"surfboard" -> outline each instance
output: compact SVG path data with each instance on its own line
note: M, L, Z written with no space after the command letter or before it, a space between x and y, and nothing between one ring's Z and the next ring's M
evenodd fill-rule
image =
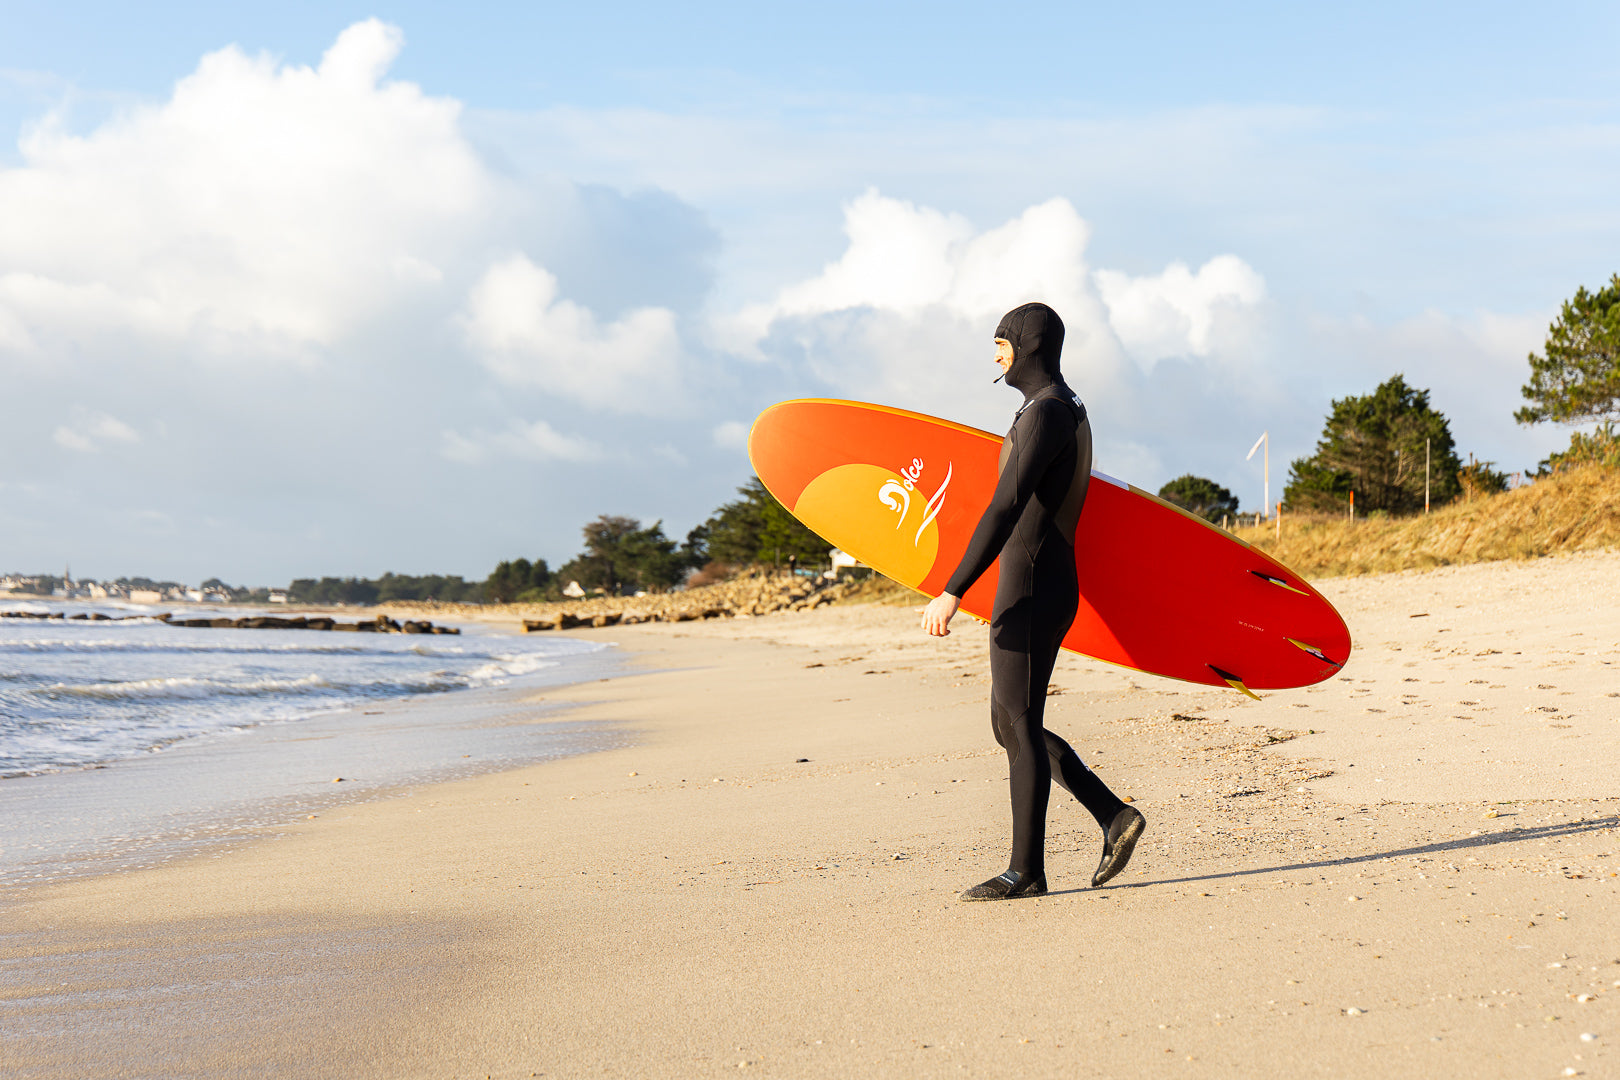
M1347 626L1332 605L1297 574L1250 544L1158 497L1094 469L1077 530L1078 611L1063 648L1135 671L1243 691L1300 687L1329 678L1343 668L1352 648ZM830 543L892 579L930 596L938 596L957 566L996 484L1001 436L919 413L856 401L805 399L774 404L757 418L749 435L749 457L764 486L798 519ZM991 618L999 562L962 597L961 610L982 620Z

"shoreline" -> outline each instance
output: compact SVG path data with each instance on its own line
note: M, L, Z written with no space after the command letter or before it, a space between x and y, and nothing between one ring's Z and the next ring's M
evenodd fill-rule
M154 752L0 778L0 903L28 886L161 865L272 837L297 820L311 820L335 807L396 796L398 791L618 745L626 734L573 722L564 708L534 705L534 696L561 685L611 679L626 669L625 657L609 646L559 658L550 666L513 678L508 683L356 701L340 707L319 707L293 717L253 721L177 738Z
M1048 836L1049 897L1003 904L958 904L955 894L1005 865L1005 759L988 735L983 628L963 623L943 642L921 637L910 608L832 606L788 616L569 632L625 648L627 674L536 695L581 722L633 726L635 745L416 789L392 799L344 807L221 857L31 889L0 911L13 1012L28 1035L11 1048L28 1078L140 1071L202 1076L280 1069L310 1076L734 1075L740 1065L778 1076L1141 1075L1602 1075L1614 1067L1620 973L1612 929L1619 866L1612 770L1620 755L1620 555L1317 582L1350 622L1357 649L1341 678L1260 701L1140 676L1068 655L1059 660L1048 723L1148 816L1149 830L1129 870L1106 889L1085 888L1099 846L1095 823L1067 797L1054 797Z

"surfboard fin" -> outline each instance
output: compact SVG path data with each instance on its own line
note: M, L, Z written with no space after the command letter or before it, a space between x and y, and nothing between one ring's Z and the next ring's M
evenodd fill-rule
M1302 590L1289 585L1285 580L1259 570L1250 570L1249 572L1259 578L1270 583L1302 596L1310 595Z
M1311 655L1331 665L1337 669L1342 669L1343 663L1334 661L1318 648L1292 638L1286 638L1290 643Z
M1226 671L1213 665L1206 665L1219 677L1225 681L1228 685L1253 699L1258 701L1262 699L1245 685L1239 676Z

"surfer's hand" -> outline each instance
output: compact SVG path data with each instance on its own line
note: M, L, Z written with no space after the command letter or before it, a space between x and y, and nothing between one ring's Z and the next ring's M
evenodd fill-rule
M924 610L922 618L922 629L932 636L946 636L950 633L949 622L959 608L959 598L947 593L943 593L930 602Z

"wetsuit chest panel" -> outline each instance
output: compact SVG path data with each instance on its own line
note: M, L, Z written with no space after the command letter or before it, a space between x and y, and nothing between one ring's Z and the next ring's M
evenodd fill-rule
M999 475L996 489L946 590L960 597L998 556L1002 559L1002 579L1007 582L1009 571L1027 569L1049 540L1059 540L1072 553L1075 529L1089 476L1090 434L1083 406L1059 383L1029 399L1003 441L998 460Z

